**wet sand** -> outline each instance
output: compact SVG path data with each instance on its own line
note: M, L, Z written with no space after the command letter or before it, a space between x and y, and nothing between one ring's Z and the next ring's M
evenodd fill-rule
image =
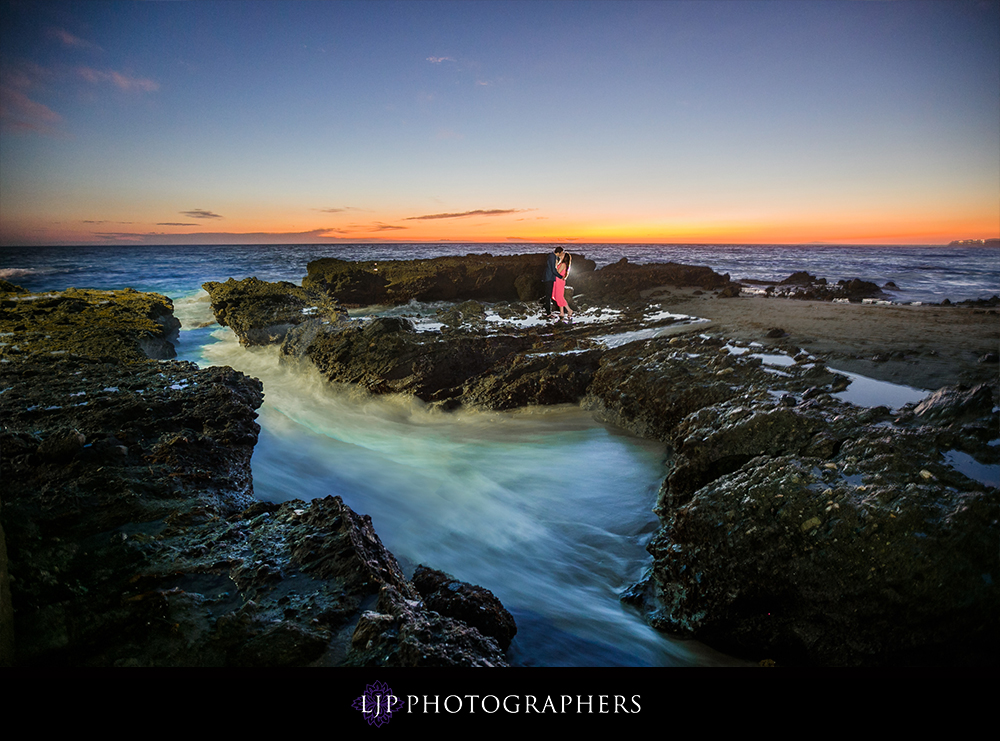
M881 380L927 389L959 384L972 385L985 382L1000 390L1000 364L978 362L985 354L1000 352L1000 310L988 307L847 304L749 296L718 298L711 291L696 296L696 290L664 287L647 292L647 298L674 313L688 314L711 320L711 324L700 325L700 331L786 349L799 348L823 357L831 367L861 374ZM780 328L788 335L780 339L768 339L764 336L773 328Z

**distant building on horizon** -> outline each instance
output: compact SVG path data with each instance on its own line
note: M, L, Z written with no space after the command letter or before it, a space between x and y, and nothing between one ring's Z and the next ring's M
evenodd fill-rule
M956 240L949 243L949 246L975 246L979 245L986 246L994 246L992 247L1000 246L1000 239L996 238L992 238L990 239L978 239Z

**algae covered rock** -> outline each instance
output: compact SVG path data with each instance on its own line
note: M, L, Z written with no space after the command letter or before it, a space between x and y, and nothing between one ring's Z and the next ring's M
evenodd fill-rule
M350 262L329 257L308 263L308 275L301 281L304 288L323 292L350 306L383 304L398 305L413 301L497 301L532 300L542 297L543 287L542 278L547 258L546 254L500 256L471 254L463 257L444 257L415 260ZM594 271L595 263L581 256L574 260L574 275Z
M138 292L132 289L107 291L71 288L61 292L29 293L19 290L0 290L0 359L18 361L34 356L72 355L113 362L136 363L151 359L175 358L176 352L171 341L181 324L173 317L173 305L169 298L158 294ZM19 288L6 284L3 289Z
M665 285L698 287L708 289L722 289L730 283L729 274L721 275L704 266L691 266L672 263L657 263L635 264L623 258L618 262L595 271L578 271L576 259L573 263L573 273L569 279L578 294L585 295L591 300L598 298L610 301L621 300L627 301L638 299L640 292Z
M928 480L912 470L883 470L877 454L857 458L858 447L847 447L831 469L820 461L783 456L756 459L697 491L688 503L671 511L648 549L654 557L653 576L662 604L653 621L659 627L691 633L718 647L755 658L770 657L785 663L851 665L932 664L991 664L1000 650L995 629L1000 600L994 581L984 575L996 574L995 537L1000 511L1000 491L971 488L959 490Z
M346 310L324 293L311 292L288 282L266 282L252 277L237 281L231 278L224 283L208 282L202 285L209 294L213 311L219 324L233 329L243 346L254 346L280 343L291 328L312 319L335 323L346 319Z

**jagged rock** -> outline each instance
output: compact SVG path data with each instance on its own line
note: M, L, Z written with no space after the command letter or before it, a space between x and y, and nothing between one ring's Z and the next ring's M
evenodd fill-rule
M485 322L486 312L483 304L477 301L470 300L446 309L442 309L437 312L437 317L445 326L445 331L469 331L482 334L486 331Z
M995 574L995 534L1000 511L1000 490L981 490L937 463L929 479L913 470L912 460L928 460L928 441L879 428L868 428L862 439L845 442L834 461L786 456L755 458L697 490L688 502L663 514L663 526L649 546L661 607L653 622L662 628L688 632L723 649L758 658L766 655L783 663L843 665L933 663L990 665L996 662L1000 646L995 627L1000 595L988 575Z
M684 346L674 345L657 341L630 344L604 355L582 402L584 408L591 410L598 419L617 425L649 439L669 440L677 424L690 413L708 405L730 398L737 393L729 376L735 367L744 367L731 356L720 352L722 343L717 340L700 340Z
M592 349L565 353L556 352L536 353L527 352L511 355L468 381L464 386L461 397L463 404L495 410L504 410L536 405L570 404L577 403L586 391L599 364L602 350Z
M930 420L952 422L968 421L988 414L993 406L993 392L987 384L980 384L971 389L962 386L941 388L918 404L913 413L918 417Z
M135 336L150 331L148 309L164 306L163 299L126 292L94 294L79 292L46 295L31 311L115 317L125 349L115 361L100 333L79 332L72 355L36 352L33 330L22 318L33 315L4 296L4 314L20 350L1 364L0 445L4 457L0 541L0 663L18 666L260 666L429 664L504 665L497 643L456 619L445 619L421 606L419 595L376 535L370 517L357 515L338 498L278 504L255 501L249 463L259 431L255 410L262 402L261 383L229 368L199 368L192 363L140 361ZM396 651L356 655L349 639L365 611L380 592L393 595L381 608L408 616ZM392 333L388 326L368 327L368 338Z
M461 621L421 607L419 603L402 598L392 587L384 587L380 593L376 608L363 614L353 634L350 664L360 666L449 667L505 667L507 662L496 640Z
M847 298L853 302L859 302L865 298L880 298L884 297L882 290L874 283L855 278L849 281L845 280L840 280L837 285L830 293L831 297Z
M301 281L304 288L322 291L346 305L403 304L412 301L458 301L465 300L488 301L514 300L529 301L542 297L544 284L542 280L547 254L537 254L510 256L476 255L471 254L464 257L444 257L418 260L353 262L327 258L311 262L307 267L308 275ZM574 256L573 275L579 276L594 270L595 263L581 256Z
M757 399L742 397L730 402L715 404L691 413L673 430L673 445L676 455L671 472L664 484L658 506L659 511L682 504L699 488L722 475L739 469L749 461L761 455L773 456L798 453L812 443L815 435L826 426L818 413L786 407L761 408Z
M495 639L503 651L508 648L517 631L514 619L497 598L488 589L457 580L450 574L418 565L413 577L413 584L422 597L426 607L445 616L455 618L478 630L484 635Z
M286 281L271 283L251 277L238 281L231 278L224 283L207 282L202 286L209 294L213 311L219 324L233 329L243 346L257 346L282 342L289 330L308 320L319 320L329 323L345 321L348 313L337 302L321 292L309 291Z
M357 384L373 393L410 393L425 401L441 401L458 397L469 380L488 371L504 358L531 347L533 340L530 336L496 335L485 337L461 335L445 337L435 334L414 332L411 322L403 318L378 318L329 328L314 335L305 353L328 380ZM286 354L294 350L287 345L281 349Z
M781 285L809 285L817 283L817 277L808 273L807 271L797 271L780 282Z
M578 273L576 259L573 264L573 273L569 279L579 294L586 294L589 300L601 299L615 301L629 301L638 299L641 291L666 285L677 286L694 286L707 289L725 288L730 283L729 274L719 275L707 267L682 265L674 263L631 264L623 257L619 262L592 272Z

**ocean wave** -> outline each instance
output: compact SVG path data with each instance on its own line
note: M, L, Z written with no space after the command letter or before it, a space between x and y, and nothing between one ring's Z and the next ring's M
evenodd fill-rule
M4 269L0 269L0 279L8 280L29 275L38 275L53 271L42 269L18 268L6 268Z

